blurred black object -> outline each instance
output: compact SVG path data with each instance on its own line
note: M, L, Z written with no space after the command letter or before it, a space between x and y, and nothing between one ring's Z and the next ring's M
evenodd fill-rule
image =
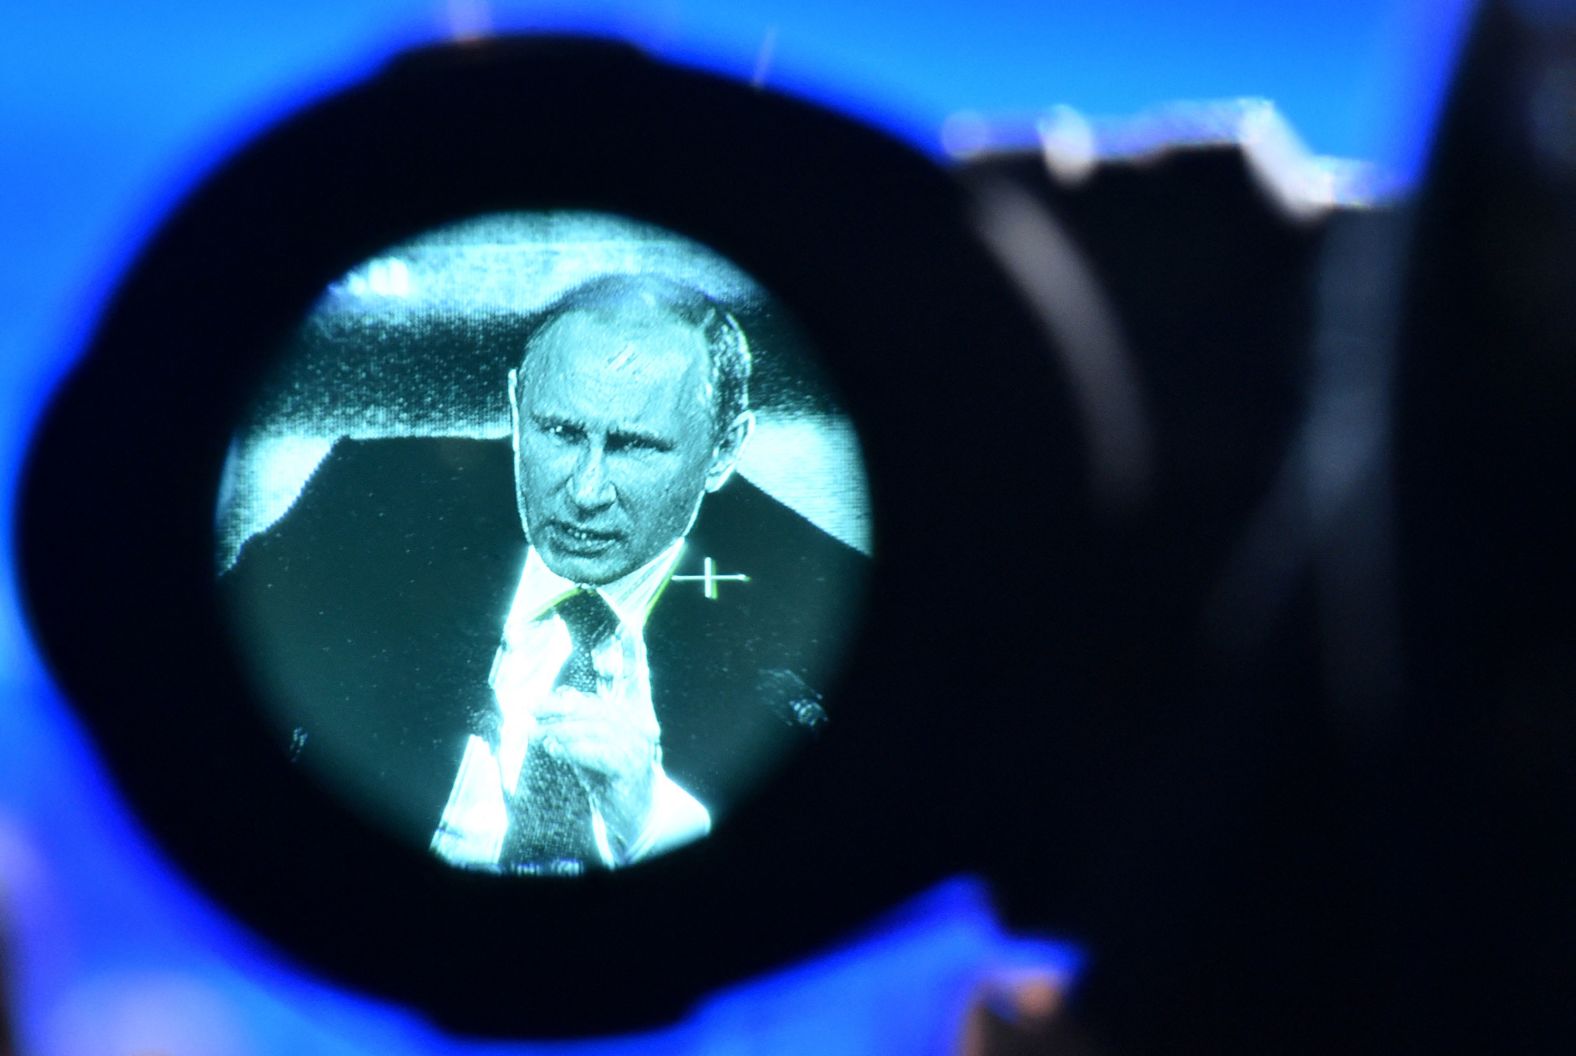
M1407 996L1420 1020L1428 1009L1454 1009L1453 1040L1498 1051L1569 1051L1576 1040L1576 1002L1569 997L1576 938L1576 13L1568 5L1525 3L1486 9L1441 133L1433 173L1420 201L1402 327L1396 454L1398 547L1408 686L1399 769L1410 782L1398 853L1411 858L1408 941L1434 951L1415 958Z
M1576 1003L1569 999L1576 877L1576 325L1576 33L1493 5L1483 11L1450 101L1427 184L1415 201L1382 208L1334 208L1301 220L1274 205L1242 149L1180 148L1140 163L1106 162L1075 184L1055 179L1037 155L987 157L966 172L984 197L1010 184L1051 209L1108 294L1150 430L1151 485L1104 511L1096 684L1080 735L1080 803L1042 803L1044 813L1087 817L1074 846L1038 842L1003 882L1007 910L1025 921L1059 920L1075 905L1087 932L1102 935L1074 1010L1119 1052L1569 1051L1576 1038ZM1036 881L1073 861L1087 888L1050 906ZM1040 274L1056 267L1048 250L1017 265ZM1030 757L1054 735L1027 736Z
M1056 181L1037 154L981 160L967 176L987 199L1006 183L1027 189L1056 216L1107 292L1133 382L1141 395L1149 463L1145 484L1120 493L1104 506L1100 543L1089 559L1098 570L1095 684L1071 731L1046 728L1025 737L1029 757L1049 741L1077 737L1077 751L1058 751L1060 765L1076 767L1077 802L1039 804L1045 815L1078 834L1065 844L1030 841L1000 879L1005 912L1022 925L1053 922L1076 934L1097 935L1089 976L1076 988L1073 1012L1118 1052L1312 1051L1338 1036L1321 995L1342 988L1352 855L1342 815L1331 803L1341 761L1325 711L1307 579L1309 550L1294 458L1310 408L1312 341L1325 308L1314 278L1340 224L1385 225L1387 216L1356 212L1295 221L1264 193L1239 147L1178 148L1143 164L1105 163L1077 185ZM1073 872L1077 892L1053 896L1040 878Z

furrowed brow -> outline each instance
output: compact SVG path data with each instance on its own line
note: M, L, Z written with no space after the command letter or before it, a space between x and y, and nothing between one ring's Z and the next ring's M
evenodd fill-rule
M645 447L665 452L673 450L676 445L674 440L666 436L637 428L619 427L608 431L608 446L634 446Z

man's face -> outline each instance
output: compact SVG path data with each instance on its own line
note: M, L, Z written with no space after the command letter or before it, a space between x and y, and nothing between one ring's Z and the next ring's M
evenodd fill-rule
M704 492L720 486L730 472L737 445L718 444L707 377L708 355L697 332L677 321L609 319L573 312L558 319L534 338L514 390L516 473L519 506L529 539L551 571L579 583L601 586L639 568L688 531Z

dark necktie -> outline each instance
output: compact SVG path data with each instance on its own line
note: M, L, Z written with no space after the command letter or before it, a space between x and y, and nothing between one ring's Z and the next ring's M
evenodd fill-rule
M617 627L617 618L599 594L593 591L581 591L559 602L555 610L568 627L572 645L571 652L556 678L555 686L564 686L588 693L595 693L599 681L593 658L594 651Z
M592 832L590 799L579 775L569 763L550 757L539 745L532 745L510 806L510 824L500 863L508 870L531 873L574 873L600 861ZM594 694L599 680L594 663L594 652L617 628L617 618L604 600L594 591L581 591L561 601L554 610L567 626L572 648L553 685Z

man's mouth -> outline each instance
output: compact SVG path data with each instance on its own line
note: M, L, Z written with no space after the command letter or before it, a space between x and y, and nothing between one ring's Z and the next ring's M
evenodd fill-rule
M609 549L619 542L622 537L618 532L601 531L557 520L548 522L549 541L558 549L577 556L593 556Z

